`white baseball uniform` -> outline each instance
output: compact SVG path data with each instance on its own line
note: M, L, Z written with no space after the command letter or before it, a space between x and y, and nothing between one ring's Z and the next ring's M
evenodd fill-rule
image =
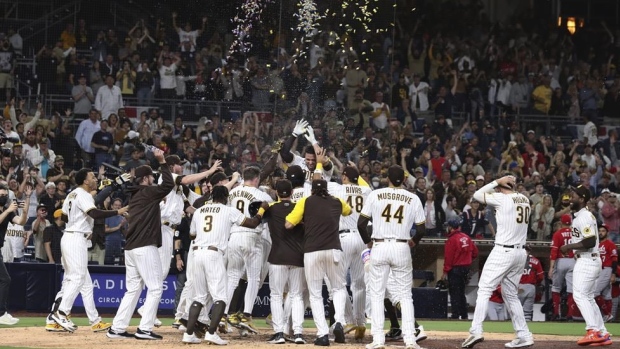
M308 184L308 182L305 182L303 187L299 187L293 188L290 199L292 200L290 201L294 203L298 202L301 198L307 197L311 195L311 184Z
M248 283L244 299L244 313L251 313L258 293L261 279L261 272L263 265L263 249L261 241L261 235L263 232L262 224L256 228L252 229L239 226L234 226L231 230L230 240L228 246L227 259L228 263L227 278L228 276L227 287L226 314L235 290L244 272L246 272ZM267 194L257 188L243 185L237 187L230 191L229 196L229 206L238 210L245 216L250 216L249 211L249 204L256 201L260 201L273 202L272 198Z
M14 259L19 259L24 257L25 243L26 232L24 230L24 225L15 224L9 221L7 228L5 240L10 241L10 245L12 249ZM16 215L20 215L17 211ZM13 262L12 258L10 261Z
M529 199L520 193L506 194L495 192L498 183L494 181L484 186L474 193L474 199L486 204L495 209L497 224L495 240L495 245L488 258L481 273L473 321L469 332L473 335L482 335L483 331L482 324L487 314L487 309L492 292L501 284L503 300L511 315L511 319L518 338L531 339L532 335L527 326L521 304L518 297L518 287L527 258L527 254L524 248L526 240L531 207Z
M350 266L351 284L351 289L353 300L353 321L350 323L358 326L365 326L366 318L365 314L366 292L366 286L364 282L364 264L359 256L366 247L358 231L357 224L358 219L364 205L366 198L372 190L367 184L364 186L353 184L341 184L330 182L328 184L328 190L331 195L343 199L352 209L352 213L348 216L341 216L339 225L340 241L344 256L344 262L345 274Z
M415 319L411 288L413 284L411 252L408 242L410 238L410 231L413 224L423 224L425 220L424 210L419 198L414 194L402 188L384 188L370 192L367 198L360 215L372 219L373 225L373 247L370 259L369 277L368 281L371 304L371 332L374 343L385 343L384 323L385 319L384 308L384 301L386 286L391 271L397 283L393 291L401 296L400 300L402 316L402 330L406 344L415 343Z
M587 208L583 208L575 214L572 223L573 230L571 243L577 243L587 238L594 236L596 240L595 246L586 250L574 250L576 260L573 272L573 294L574 300L580 311L586 323L586 330L595 330L603 333L607 333L601 313L595 301L595 293L597 281L602 267L602 262L599 255L599 238L596 218Z
M296 165L300 166L303 171L304 169L306 180L306 185L311 186L313 178L313 171L310 171L306 163L304 158L293 153L293 161L287 164L288 166L292 166ZM334 167L334 166L328 171L323 171L322 175L322 179L326 180L329 184L333 173Z
M92 280L87 268L88 262L88 238L92 233L94 219L88 215L89 210L96 209L93 196L80 186L67 195L63 203L62 212L68 216L68 222L61 240L62 265L65 271L61 289L55 298L63 297L58 309L69 315L77 294L81 292L85 308L92 311L86 311L92 324L98 322L99 317L94 305Z
M184 202L185 196L182 191L182 186L177 184L178 175L173 173L172 175L175 182L175 186L167 196L160 203L161 217L162 223L161 227L162 233L162 245L158 250L160 256L162 268L162 283L168 275L174 248L173 242L176 226L180 224L184 213ZM160 186L162 183L162 177L160 176L158 183Z
M237 209L218 203L208 203L194 212L190 228L190 236L196 237L192 250L194 251L192 271L192 277L195 287L195 292L193 300L205 305L207 298L207 294L211 296L214 302L227 300L226 285L226 270L224 257L227 247L232 225L241 225L245 219L245 215Z

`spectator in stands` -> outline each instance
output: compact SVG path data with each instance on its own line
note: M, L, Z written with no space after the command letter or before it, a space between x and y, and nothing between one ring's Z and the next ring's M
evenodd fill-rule
M187 21L183 29L177 26L177 18L178 14L176 12L172 12L173 27L179 36L179 42L183 58L187 60L191 59L197 47L197 39L205 30L208 19L206 16L202 18L202 25L201 29L197 30L193 30L189 21Z
M65 222L62 219L62 209L56 209L53 214L54 222L46 227L43 234L44 238L45 249L48 262L54 264L61 264L61 239L63 235Z
M36 210L37 214L36 218L32 226L32 232L33 242L35 249L35 260L42 263L46 263L48 261L47 254L45 249L44 236L44 231L50 224L49 220L47 219L48 215L48 207L43 203L39 203Z
M597 108L598 102L601 98L599 94L599 87L595 83L594 78L588 78L585 83L584 87L580 89L579 94L579 99L581 107L581 114L584 118L587 117L591 121L595 121L597 118Z
M138 106L146 106L151 104L152 96L152 92L154 81L153 74L150 70L147 62L142 62L140 66L141 68L137 73L135 86L137 94L138 102Z
M73 48L76 46L76 39L74 31L74 27L72 23L67 23L64 30L61 34L60 39L62 42L62 48L66 50L66 49Z
M100 88L105 85L104 81L104 77L101 71L101 62L97 60L92 63L91 68L89 71L89 76L90 86L92 89L94 95L96 96Z
M107 120L108 116L113 113L118 114L119 109L124 107L124 104L121 91L119 87L114 85L115 81L115 75L107 75L105 78L105 85L100 88L96 96L95 103L95 108L100 114L102 120Z
M134 168L147 164L147 161L143 158L144 156L144 150L143 148L135 147L131 152L131 159L127 160L124 166L125 171L129 171Z
M117 72L116 79L119 85L123 97L133 97L135 91L136 73L131 64L129 60L124 60L122 65L122 69Z
M534 89L532 93L532 98L534 102L534 107L533 111L539 113L547 115L551 106L551 101L553 92L550 86L550 81L549 77L543 76L541 79L541 84Z
M430 87L427 82L421 81L419 74L413 74L413 81L409 87L408 95L411 104L410 108L414 113L419 112L424 112L429 110L429 100L428 96L430 89Z
M360 89L362 90L361 96L363 96L363 91L368 85L368 77L365 70L361 69L360 63L356 58L350 67L347 71L345 77L347 89L347 101L349 109L353 109L357 106L353 103Z
M126 218L118 214L117 216L111 217L105 219L105 264L107 265L118 264L118 259L122 258L123 252L122 248L124 241L124 232L127 228L127 222ZM122 208L122 201L119 197L112 200L111 207L112 210L117 210Z
M533 229L536 234L535 239L538 240L549 240L552 230L552 222L554 218L555 212L553 205L552 199L550 195L547 194L543 196L542 201L536 204L537 205L532 205L533 209L532 213L531 218Z
M90 142L91 146L94 150L94 168L99 168L104 162L112 165L113 161L112 153L114 149L114 136L109 132L108 127L109 124L107 120L102 120L99 124L99 130L94 133Z
M617 197L617 193L610 193L609 189L602 189L602 195L598 199L598 205L601 215L603 222L608 228L609 239L617 243L618 242L620 226L620 203Z
M434 111L435 116L442 115L448 118L452 118L452 109L455 105L454 96L456 89L457 79L458 81L457 73L456 71L452 71L454 83L451 92L445 86L441 86L435 99L430 108Z
M17 57L21 57L23 54L23 39L19 33L13 27L9 27L8 31L7 32L7 37Z
M53 166L56 156L55 152L49 148L49 141L46 137L42 137L38 142L38 149L31 152L29 158L33 166L36 166L40 171L41 177L46 178L49 168Z
M180 57L176 55L172 55L172 59L169 55L164 57L164 52L163 49L160 53L157 64L159 73L160 81L159 80L160 88L161 98L166 99L174 99L176 96L176 85L177 87L176 73L178 66L180 62Z
M94 165L94 156L95 150L92 146L91 142L94 134L100 130L99 111L92 109L89 114L89 118L82 121L79 126L77 132L76 130L75 138L81 150L81 157L86 165L86 166L90 166ZM108 76L107 80L112 80L112 78Z
M5 96L7 101L11 100L13 86L13 77L15 72L16 56L8 37L4 33L0 33L0 96Z
M372 126L377 130L384 131L388 125L388 121L391 117L390 109L387 103L383 102L383 92L376 92L375 97L375 101L371 104L374 109L372 113Z
M92 108L92 104L95 100L95 95L92 88L87 85L87 79L85 74L81 73L78 77L78 84L72 87L72 95L74 102L74 106L73 110L75 117L81 119L85 119Z
M462 214L463 222L461 226L461 230L466 234L472 238L479 239L485 238L484 233L486 227L491 231L491 237L496 236L493 228L485 217L484 213L480 209L480 203L476 200L472 198L470 201L470 207L468 210L464 210ZM475 189L475 182L474 187Z
M427 231L427 236L441 237L444 231L443 225L446 220L446 215L441 205L441 201L436 199L435 193L433 189L427 189L425 195L426 193L426 199L424 205L425 215L426 219L425 223Z

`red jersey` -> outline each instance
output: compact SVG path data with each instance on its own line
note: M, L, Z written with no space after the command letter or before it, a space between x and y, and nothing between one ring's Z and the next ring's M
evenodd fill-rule
M499 285L493 292L491 295L490 300L491 301L496 303L500 303L500 304L504 303L501 292L501 285Z
M616 245L608 239L606 239L599 243L599 251L600 257L602 261L602 266L603 268L612 266L612 262L616 261L617 263L618 257Z
M612 284L612 297L615 298L619 296L620 296L620 285L617 281L616 283ZM616 275L620 275L620 266L618 266L616 271Z
M461 231L452 231L448 236L444 249L444 265L443 269L444 273L449 272L454 266L465 266L469 267L474 259L478 256L478 249L476 245L470 237Z
M555 260L558 258L573 258L575 253L571 250L563 257L559 251L561 246L565 245L570 243L572 231L568 226L567 228L562 228L556 231L553 235L551 245L551 250L550 259Z
M544 275L542 267L540 261L536 257L529 255L528 258L526 267L524 269L523 274L520 280L520 284L529 284L536 285L543 281Z

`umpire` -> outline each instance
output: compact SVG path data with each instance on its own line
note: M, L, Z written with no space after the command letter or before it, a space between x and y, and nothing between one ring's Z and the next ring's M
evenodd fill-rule
M448 235L444 250L445 259L444 263L442 280L449 280L449 292L451 301L452 311L451 319L455 319L468 320L468 315L467 303L465 295L465 289L470 268L472 261L478 256L478 248L469 236L464 233L460 230L462 223L462 218L458 216L450 219L447 223L448 229Z
M313 344L320 346L329 346L329 329L325 318L322 291L323 280L326 275L332 287L335 312L334 334L336 343L344 343L344 328L345 320L344 315L347 292L345 287L346 283L344 265L344 258L339 237L339 221L341 215L348 216L351 212L351 207L344 201L328 194L326 180L316 179L312 181L312 192L311 196L300 199L293 210L286 218L285 228L291 229L304 220L304 239L303 243L305 275L309 293L314 322L317 328L317 338ZM318 162L315 175L321 175L322 165Z

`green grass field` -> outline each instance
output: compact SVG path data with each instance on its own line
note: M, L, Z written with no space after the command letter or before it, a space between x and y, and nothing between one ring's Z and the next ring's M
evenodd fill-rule
M535 334L570 336L574 336L584 332L585 324L582 322L530 322L528 324L531 331ZM424 327L426 331L435 331L468 332L471 321L426 320L423 319L419 321ZM485 332L494 333L513 333L512 323L508 321L502 322L497 322L485 321L484 326ZM43 326L45 323L45 318L41 317L22 317L17 327L30 327ZM608 323L606 325L609 332L616 335L620 334L620 323ZM87 318L71 318L77 326L88 326L88 322ZM255 324L261 329L269 329L263 319L255 319ZM304 328L314 328L314 324L312 320L306 319L304 323ZM173 320L171 319L161 319L165 326L170 326ZM139 324L139 318L133 318L131 324L133 327ZM111 321L110 317L104 317L104 321ZM0 329L15 326L4 326L0 325ZM390 324L386 323L386 330ZM0 347L1 349L6 347Z

